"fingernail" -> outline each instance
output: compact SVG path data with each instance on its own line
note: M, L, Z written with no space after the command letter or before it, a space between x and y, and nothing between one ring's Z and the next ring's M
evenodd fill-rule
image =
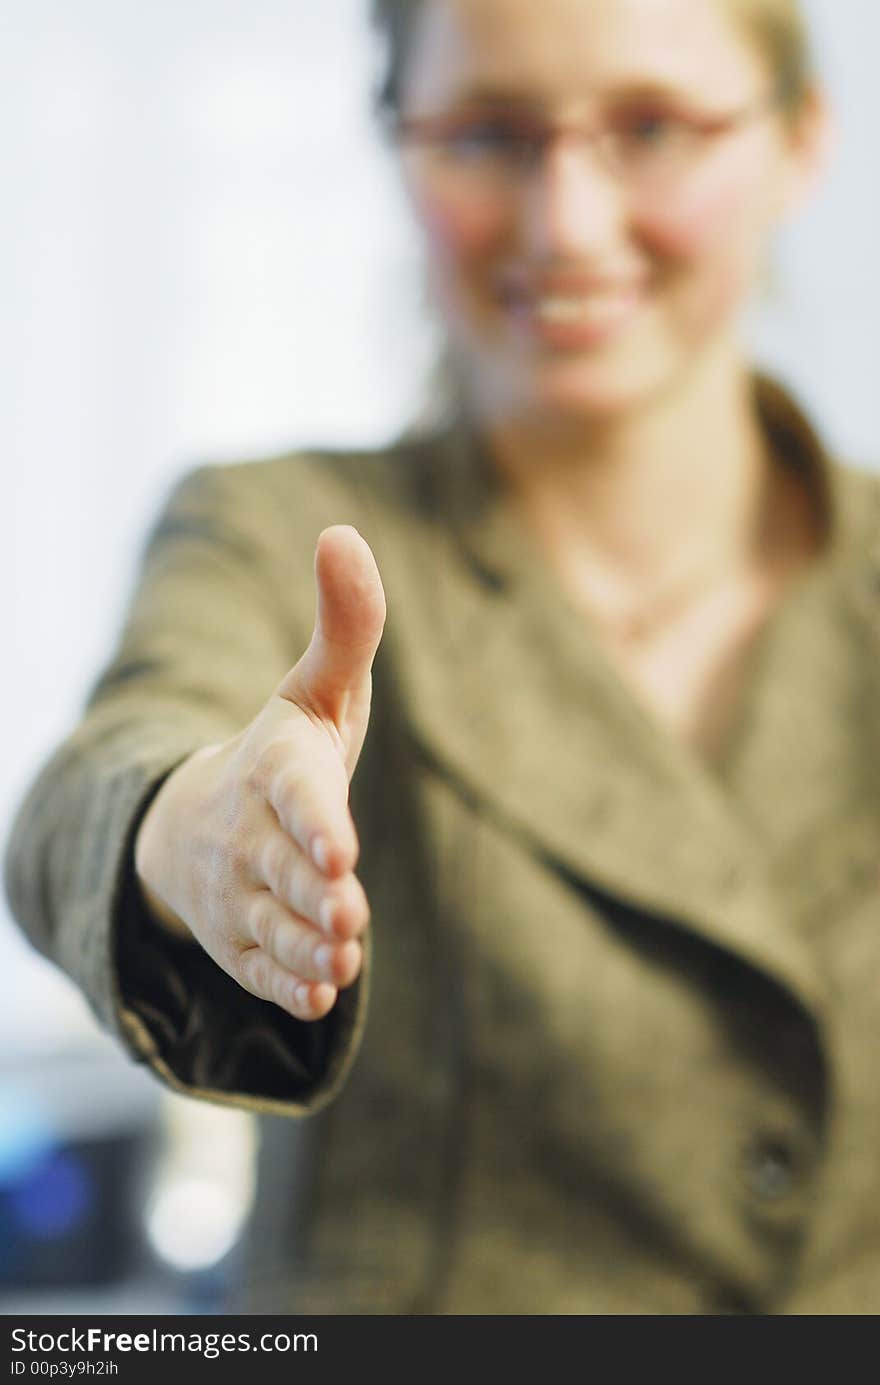
M313 838L312 845L312 854L314 862L322 872L326 872L329 865L329 854L326 840L322 835L317 835Z
M320 906L319 913L319 923L324 932L333 933L333 922L336 911L336 905L333 897L327 896L323 900Z
M306 1009L310 1008L310 986L306 983L301 983L295 987L294 997L297 1005L301 1008Z

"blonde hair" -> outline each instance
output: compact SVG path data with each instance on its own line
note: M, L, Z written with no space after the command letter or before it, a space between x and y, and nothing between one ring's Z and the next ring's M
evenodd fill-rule
M721 0L764 54L777 85L784 111L791 117L801 110L811 88L814 76L806 25L799 0ZM392 118L399 112L403 76L418 17L426 0L372 0L372 19L387 43L387 59L382 79L376 92L377 104L381 113Z
M789 117L794 117L802 110L815 80L815 74L806 23L799 0L722 0L734 19L763 53L778 91L783 109Z

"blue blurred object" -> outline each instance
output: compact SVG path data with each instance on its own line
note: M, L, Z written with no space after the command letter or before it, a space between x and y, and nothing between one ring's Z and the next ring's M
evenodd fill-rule
M95 1204L97 1191L91 1172L81 1156L68 1152L54 1151L33 1166L17 1188L13 1188L10 1198L13 1215L17 1220L22 1234L38 1241L50 1241L76 1232L88 1218Z
M145 1258L142 1205L153 1149L158 1101L156 1086L143 1072L114 1054L101 1050L19 1060L12 1071L0 1069L0 1290L116 1285L138 1270Z

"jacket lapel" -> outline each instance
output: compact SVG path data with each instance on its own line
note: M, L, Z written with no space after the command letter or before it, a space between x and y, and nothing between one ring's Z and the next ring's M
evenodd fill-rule
M409 457L420 473L426 525L408 526L409 544L390 543L380 562L389 592L388 633L406 692L402 710L419 753L527 845L578 880L700 935L771 975L813 1011L821 1007L823 984L807 936L792 921L779 864L830 822L851 826L861 811L860 841L868 842L877 797L868 797L864 759L855 751L850 719L868 677L877 682L876 661L860 643L866 621L846 582L861 569L850 510L838 520L831 561L820 563L770 623L743 724L723 777L711 771L638 705L572 608L556 596L537 551L496 490L490 468L473 435L460 426ZM821 474L842 501L851 502L848 477L823 468Z
M763 853L796 927L807 936L832 927L847 898L880 882L880 572L878 490L875 478L833 467L829 474L834 498L835 538L829 553L793 593L765 634L742 726L725 765L726 787Z

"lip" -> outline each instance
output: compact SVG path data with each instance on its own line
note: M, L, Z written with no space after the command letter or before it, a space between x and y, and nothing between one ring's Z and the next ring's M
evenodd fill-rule
M518 328L530 341L558 350L582 350L609 342L626 327L638 311L644 299L644 284L630 277L600 277L558 272L508 280L502 287L501 300Z

